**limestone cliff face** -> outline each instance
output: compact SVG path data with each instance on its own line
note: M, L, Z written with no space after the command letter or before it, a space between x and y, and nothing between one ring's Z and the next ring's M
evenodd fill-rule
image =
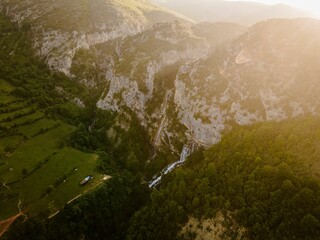
M110 40L135 34L152 25L157 22L175 20L188 21L186 18L155 5L146 0L96 0L88 1L66 0L30 0L26 1L20 0L1 0L0 4L10 18L20 26L31 26L34 40L34 46L40 56L44 58L50 67L54 70L60 71L70 76L70 70L75 52L79 49L86 49L96 44L106 42Z
M117 43L119 47L116 50L113 55L108 55L109 63L100 71L105 71L105 76L109 84L106 94L98 103L98 107L109 110L119 110L120 107L125 105L137 113L140 118L144 120L148 117L145 112L147 102L154 97L154 91L158 91L154 87L155 75L162 69L167 66L172 65L180 61L184 62L189 60L203 58L208 55L210 44L203 39L193 36L189 25L187 25L177 22L160 24L155 26L151 29L143 33L127 38L122 41ZM168 28L173 29L167 36L165 35ZM104 59L105 55L102 53L99 58Z
M205 35L199 31L199 27L189 24L178 22L157 24L149 30L127 38L119 42L114 42L114 46L110 48L110 44L103 44L96 47L100 61L100 72L104 72L105 81L108 86L97 105L99 108L121 112L127 107L134 111L140 119L142 124L147 128L156 145L167 144L171 145L174 138L178 138L185 141L198 139L198 142L208 144L213 142L209 139L212 132L211 125L205 125L198 121L198 131L184 132L185 128L188 129L194 127L197 121L191 121L191 126L187 117L177 122L177 113L183 109L193 115L195 114L192 109L188 109L188 96L184 95L179 84L179 69L186 64L191 64L202 59L207 59L210 54L215 51L217 45L224 41L222 34L214 40L212 36ZM239 29L232 35L230 31L235 31L231 29L225 32L224 39L226 41L231 39L239 34ZM180 90L181 100L176 102ZM218 137L219 131L214 130ZM210 109L212 114L214 109ZM220 116L212 116L212 118L218 117Z
M127 114L136 114L142 124L147 130L155 146L160 147L169 147L174 150L180 143L191 142L206 146L219 142L223 130L234 124L251 124L258 121L277 120L309 114L320 114L320 104L318 96L320 92L320 69L317 65L320 60L320 21L303 19L297 20L272 20L259 23L248 29L229 23L208 23L194 24L180 16L152 4L145 0L98 0L86 1L64 0L0 0L0 6L12 20L24 28L30 28L36 50L53 70L60 71L90 88L103 88L103 93L97 103L98 108ZM82 107L80 98L74 101Z
M320 22L313 20L272 20L255 25L246 33L225 48L214 52L206 59L187 64L181 68L175 81L175 102L180 122L187 126L187 133L193 141L205 144L211 144L217 142L220 138L221 131L233 122L243 125L250 124L259 121L274 120L278 121L283 119L301 116L308 114L319 114L319 101L317 96L320 92L320 71L316 65L320 58L320 37L317 33L320 29Z
M100 43L106 42L113 39L120 37L137 33L143 29L143 25L133 25L124 23L120 26L116 26L113 30L109 31L104 31L87 34L87 33L73 31L72 33L59 31L60 30L47 31L40 34L35 37L34 46L37 50L40 56L46 59L47 63L51 69L62 72L71 77L70 70L72 64L72 60L77 50L82 49L89 49L90 46Z
M218 46L209 43L204 36L200 37L191 34L190 28L181 30L178 37L172 33L177 26L171 28L171 34L166 36L167 30L162 32L153 28L154 37L158 42L154 46L162 46L161 51L149 50L147 59L139 48L138 39L131 40L135 43L126 42L125 46L132 46L129 51L127 47L120 51L120 62L126 59L133 59L127 63L130 70L125 78L123 69L106 75L110 82L110 86L97 105L102 108L121 111L121 106L126 106L135 111L154 139L154 143L170 144L176 139L195 142L206 146L216 143L220 139L222 131L233 124L245 125L261 121L274 120L278 121L288 118L320 113L318 96L320 90L319 85L320 73L316 65L320 58L320 36L314 34L320 30L320 22L312 20L272 20L255 25L240 37L228 44ZM182 44L184 38L182 33L189 32L187 44ZM170 44L174 49L167 48L160 44L164 42ZM141 34L139 39L149 39L146 34ZM148 46L152 43L141 41L142 45ZM175 66L175 70L166 69L166 66ZM130 58L130 50L136 57ZM190 48L191 38L195 45ZM162 75L163 70L170 74ZM116 70L119 63L114 63ZM142 71L137 76L137 69Z

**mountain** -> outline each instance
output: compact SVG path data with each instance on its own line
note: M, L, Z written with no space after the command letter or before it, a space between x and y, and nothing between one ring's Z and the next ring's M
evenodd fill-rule
M51 68L66 73L69 77L91 89L101 89L101 95L97 103L98 108L127 115L127 121L131 122L129 115L134 114L148 133L153 145L158 148L168 148L175 151L180 151L182 143L191 142L207 146L217 142L221 137L221 132L234 124L250 124L254 122L268 120L280 120L305 114L318 112L315 94L318 84L316 79L319 73L313 63L317 61L318 21L305 19L291 20L270 20L256 24L247 30L240 25L228 23L208 23L195 24L180 18L176 15L146 1L100 1L96 0L80 4L70 1L70 8L64 8L62 2L53 2L48 1L36 2L2 1L2 6L7 8L6 14L25 28L31 27L33 33L32 38L35 48ZM166 15L167 22L154 24L159 12ZM77 11L82 16L87 16L85 24L77 24ZM308 76L308 83L302 83L303 76ZM54 25L55 21L63 21L64 25ZM107 12L115 14L108 17ZM62 14L59 19L55 14ZM65 11L73 13L67 15Z
M175 116L177 109L173 101L176 89L175 80L182 66L188 62L192 62L196 60L205 58L220 45L226 41L230 41L244 32L246 28L233 24L205 24L193 25L176 22L157 24L151 29L142 33L129 37L120 42L114 42L114 46L108 43L95 46L95 50L99 53L97 58L99 69L98 71L103 74L106 87L100 99L97 104L99 108L121 112L126 111L127 107L136 114L148 131L156 146L164 144L175 150L176 141L180 138L179 142L186 140L184 130L186 126L181 126L177 116ZM76 61L82 64L88 54L82 54L82 59ZM167 117L167 110L171 113ZM84 69L82 66L75 69ZM211 33L205 30L211 29ZM75 75L79 75L75 72L71 73Z
M282 120L288 118L319 113L319 106L315 96L319 93L319 85L318 78L320 73L315 65L319 60L319 38L314 35L320 28L320 22L315 20L270 20L253 26L243 35L226 48L220 49L204 60L200 60L186 65L180 69L175 81L175 102L182 123L187 126L194 140L211 144L219 140L220 133L226 126L228 121L234 121L238 124L249 124L256 121L273 120Z
M206 41L204 37L200 38L194 37L190 28L183 28L180 24L179 38L159 38L160 34L156 27L148 32L128 38L119 46L126 46L117 50L119 55L115 53L116 59L103 55L104 63L99 64L105 71L107 87L99 102L98 107L122 112L127 107L136 113L156 144L170 146L177 140L181 143L190 141L198 144L207 146L219 141L222 131L234 124L249 124L259 121L281 120L294 117L319 113L319 104L316 98L319 91L319 84L317 80L320 74L315 64L319 61L319 38L315 33L320 30L320 23L316 20L300 19L302 20L271 20L257 24L252 27L238 38L226 44L215 45L213 41ZM151 49L146 49L148 54L143 54L144 47L139 51L140 42L144 46L153 46L150 38L145 37L152 32L153 39L158 36L156 44Z
M320 58L320 21L309 19L277 19L262 21L248 28L236 23L195 23L188 19L144 0L36 1L0 0L0 138L0 239L103 239L107 236L111 239L189 239L199 238L244 239L316 239L320 231L320 210L319 157L320 71L318 65ZM268 16L261 7L259 14L247 8L241 19L247 19ZM84 186L78 185L84 179L92 179Z
M88 48L92 45L128 35L136 34L158 22L176 20L187 21L191 21L183 16L155 5L146 0L110 0L76 1L72 0L62 1L44 0L40 1L36 0L27 1L17 0L2 0L0 4L10 18L20 26L32 29L34 41L34 47L52 69L57 70L69 75L72 58L76 50L82 48Z
M310 17L313 15L305 11L281 4L273 5L266 5L248 1L249 2L241 1L226 1L218 0L214 1L202 0L198 1L190 0L184 1L174 0L166 1L154 0L154 2L180 13L199 22L203 21L218 22L233 22L245 25L251 25L260 21L275 18L287 18Z
M214 239L218 240L245 239L265 240L269 239L282 240L294 236L298 239L318 239L320 230L319 201L320 197L318 144L320 140L319 132L314 130L320 127L319 117L312 117L278 122L266 122L249 126L236 127L224 135L221 141L208 149L198 151L190 157L184 166L167 176L161 186L152 192L150 201L133 216L126 239Z

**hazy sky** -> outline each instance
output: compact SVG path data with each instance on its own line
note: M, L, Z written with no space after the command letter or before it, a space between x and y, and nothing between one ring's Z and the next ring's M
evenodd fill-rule
M299 8L304 9L320 17L320 0L228 0L231 1L241 1L254 2L258 2L266 4L276 4L281 3L293 6ZM152 1L159 2L169 2L172 0L154 0ZM186 0L175 0L175 2L179 2L184 3L182 2ZM187 1L192 1L197 2L197 0L189 0ZM205 0L208 1L218 1L216 0Z
M307 10L317 15L318 16L320 16L320 0L253 0L251 1L253 2L259 2L267 4L273 4L282 3L303 9ZM238 1L250 1L252 0L240 0Z

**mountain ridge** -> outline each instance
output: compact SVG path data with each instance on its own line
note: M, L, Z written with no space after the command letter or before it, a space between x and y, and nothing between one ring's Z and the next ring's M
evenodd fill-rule
M306 114L319 114L314 91L319 88L316 79L319 74L314 64L301 68L307 62L316 62L318 57L315 50L319 47L317 38L311 36L319 30L319 21L306 19L299 20L270 20L256 24L245 33L231 43L205 50L207 54L188 59L177 66L177 70L171 78L173 82L167 83L167 87L160 88L152 85L158 92L163 91L160 100L154 95L150 95L145 103L136 108L131 106L133 98L127 106L133 109L141 109L148 105L155 98L162 103L169 96L169 104L168 109L173 109L161 126L155 127L164 129L160 135L164 142L169 142L165 139L177 138L191 141L208 146L219 141L223 130L234 123L242 125L249 124L259 121L280 120ZM118 87L118 92L124 96L128 94L133 97L141 92L136 88L128 89L124 92L120 90L123 85L119 81L115 81ZM114 107L113 97L106 98L102 97L97 106L104 108L105 104ZM303 74L310 76L307 84L302 84ZM181 135L173 137L179 129L185 129ZM138 115L143 123L145 118L141 111ZM120 103L129 103L120 96ZM141 81L132 79L129 74L129 81ZM300 93L300 87L306 90ZM152 77L150 82L157 77ZM179 123L179 127L173 125ZM147 65L144 69L148 69Z
M301 55L301 59L316 58L311 49L304 49L308 45L317 47L316 41L311 41L311 37L317 29L318 21L305 19L295 20L267 20L254 25L247 31L244 27L235 24L219 23L210 24L206 23L196 24L180 20L161 23L148 27L137 24L129 34L121 16L118 25L125 26L123 31L119 28L106 33L102 32L88 33L57 30L42 33L34 38L34 46L52 69L61 71L90 88L101 87L104 91L97 102L97 107L121 113L135 113L158 147L166 146L173 150L184 142L192 141L207 146L216 143L221 137L221 132L231 124L250 124L257 121L270 120L279 120L304 114L300 109L304 108L311 113L317 113L313 100L305 95L295 98L293 93L299 94L294 78L302 78L295 70L298 66L305 65L296 55ZM136 8L147 1L134 1L136 4L127 8ZM305 37L308 44L304 46L298 33ZM306 50L304 54L297 52L298 47ZM290 90L292 96L287 96L283 89ZM318 83L312 81L304 89ZM311 65L307 69L311 76ZM287 57L292 56L289 63ZM285 78L293 78L286 82ZM120 5L123 1L117 0ZM317 75L315 70L313 78ZM96 0L92 4L100 2ZM107 3L115 3L111 0ZM20 2L16 0L13 4Z
M12 1L2 0L0 4L10 18L20 26L24 25L32 29L34 41L34 46L40 56L43 57L51 69L60 71L70 76L70 69L75 50L83 48L88 48L92 45L128 35L132 35L137 33L159 21L170 21L174 20L189 21L187 18L146 1L142 1L132 0L128 1L118 0L111 0L105 1L101 0L87 1L53 1L49 0L41 1L24 1L18 0Z
M217 22L233 22L249 26L260 21L275 18L286 18L309 17L313 17L313 15L307 11L292 7L288 5L282 4L266 5L261 3L246 1L225 1L221 0L215 1L208 1L204 0L196 1L181 1L177 0L165 1L160 1L154 0L154 2L185 15L198 22L204 21Z

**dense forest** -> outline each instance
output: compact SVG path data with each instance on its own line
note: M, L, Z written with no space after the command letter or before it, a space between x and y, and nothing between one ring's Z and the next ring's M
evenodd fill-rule
M320 119L311 117L307 118L280 122L268 122L246 127L236 127L231 131L225 134L221 142L207 150L199 151L193 155L182 169L178 169L166 179L166 183L158 190L152 192L149 204L137 213L133 219L128 234L128 239L175 239L180 227L185 223L189 216L200 218L213 218L218 211L229 212L239 224L247 229L247 235L249 239L319 239L320 233L320 202L319 167Z
M142 187L138 181L126 174L120 177L116 177L97 192L82 199L64 209L59 216L46 223L33 219L24 224L18 223L8 235L8 239L56 239L66 235L65 239L77 239L81 236L87 239L98 239L108 233L108 239L176 239L181 228L187 221L190 216L198 218L213 218L219 212L230 213L238 224L245 227L248 239L319 239L320 233L320 195L318 154L320 141L320 119L315 117L279 122L268 122L246 127L237 127L225 135L221 142L207 150L200 150L193 154L182 168L178 169L166 177L159 189L154 189L149 196L148 190ZM39 232L39 238L34 238L34 232ZM237 233L231 232L229 237L236 237Z
M4 238L9 240L28 239L32 240L45 239L177 239L181 228L187 222L189 217L204 218L214 218L217 213L231 214L237 223L245 228L248 239L291 239L320 239L320 199L319 170L320 120L317 116L279 122L267 122L244 127L237 126L226 132L219 143L206 150L200 149L191 156L185 165L166 176L158 189L149 190L144 180L145 176L149 176L156 170L146 164L153 151L145 131L139 124L137 119L133 114L131 123L127 131L115 126L116 121L121 121L121 117L113 113L96 109L95 102L101 93L96 89L88 90L60 74L52 73L34 53L28 40L30 32L27 26L18 29L2 16L0 22L1 33L0 42L0 77L14 85L16 95L38 105L48 118L57 119L75 126L76 130L62 143L83 151L97 153L100 158L97 168L100 172L112 175L112 179L94 191L68 205L55 217L48 220L41 215L29 217L26 222L24 218L18 219ZM82 97L86 107L80 108L70 100L75 96ZM107 133L113 126L117 133L117 137L110 137ZM1 129L1 137L11 133L12 129ZM171 156L160 155L164 162ZM236 237L237 233L230 231L230 237ZM63 89L64 95L58 89Z

